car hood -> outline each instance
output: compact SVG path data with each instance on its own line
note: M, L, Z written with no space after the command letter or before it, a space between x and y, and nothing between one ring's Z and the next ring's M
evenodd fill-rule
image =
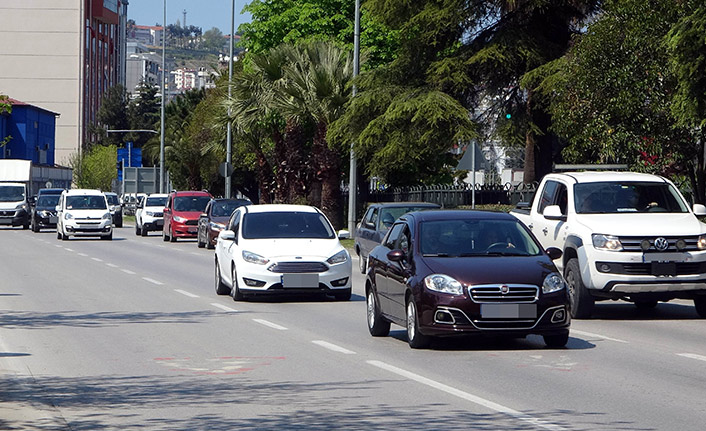
M622 236L671 235L693 235L706 232L706 225L702 223L691 213L623 213L619 214L606 214L578 215L578 222L587 227L591 232L610 235Z
M16 209L17 206L22 204L25 202L23 201L17 201L15 202L0 202L0 210L12 210Z
M260 239L242 240L242 249L268 258L272 260L293 259L305 261L310 260L325 260L344 249L337 239L281 239Z
M429 257L421 258L431 273L446 274L467 285L488 284L530 284L541 286L547 274L558 271L547 255L539 256L483 256L461 257Z
M163 212L164 208L163 206L147 206L143 208L144 211L157 212Z

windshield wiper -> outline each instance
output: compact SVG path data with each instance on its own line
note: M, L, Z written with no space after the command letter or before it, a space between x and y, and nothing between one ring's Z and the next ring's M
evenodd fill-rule
M451 255L447 253L432 253L428 254L423 254L423 257L450 257Z
M528 256L529 254L530 253L516 251L512 252L501 252L495 251L497 252L485 252L484 255L489 256Z

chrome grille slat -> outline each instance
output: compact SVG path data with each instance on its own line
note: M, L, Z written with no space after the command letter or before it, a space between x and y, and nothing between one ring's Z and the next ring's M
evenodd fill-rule
M474 302L479 303L494 303L498 302L519 303L531 303L537 300L539 287L531 285L507 284L508 292L503 294L501 290L502 283L496 285L477 285L468 287L469 295Z
M655 250L654 243L655 239L661 237L658 235L656 236L634 237L619 237L624 252L642 252L641 242L646 239L650 241L650 248L645 253L656 252L676 252L676 242L681 239L685 241L686 247L682 251L699 251L697 246L698 236L660 236L667 240L669 244L668 248L665 250Z
M277 273L319 273L328 271L328 266L321 262L279 262L267 268L269 271Z

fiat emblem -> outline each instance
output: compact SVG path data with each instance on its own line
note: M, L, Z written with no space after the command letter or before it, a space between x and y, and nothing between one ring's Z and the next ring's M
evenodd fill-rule
M662 251L666 250L668 248L669 244L667 240L663 237L659 237L654 241L654 245L657 250Z
M501 285L500 288L501 293L504 295L508 293L509 293L509 286L505 285Z

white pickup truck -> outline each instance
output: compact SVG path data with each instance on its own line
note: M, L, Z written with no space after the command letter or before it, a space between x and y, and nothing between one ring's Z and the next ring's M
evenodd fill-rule
M706 215L706 207L697 203L692 209L672 182L662 177L648 174L624 172L576 172L572 173L549 174L542 179L532 204L520 204L511 213L531 230L545 248L558 246L564 253L555 263L565 277L569 288L572 316L576 318L589 318L596 301L621 299L633 302L639 308L653 308L661 301L676 299L693 299L698 316L706 319L706 224L700 222L696 217Z

